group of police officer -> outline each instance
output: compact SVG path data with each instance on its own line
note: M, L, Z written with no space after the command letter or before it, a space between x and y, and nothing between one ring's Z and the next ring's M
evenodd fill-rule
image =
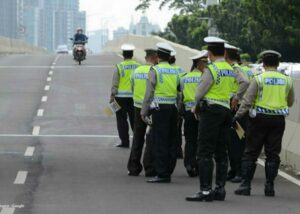
M192 177L199 176L200 184L200 191L193 195L185 198L189 201L202 201L225 200L226 193L225 188L226 179L235 182L241 182L240 186L234 193L238 195L250 195L251 185L256 166L256 162L264 146L266 158L265 171L266 175L265 196L275 196L274 181L277 175L280 161L281 142L285 127L285 119L294 101L294 92L291 78L277 71L281 54L272 50L261 52L261 56L265 72L253 75L249 68L240 64L239 48L228 44L225 40L215 37L207 37L203 39L207 44L208 48L192 58L192 67L190 72L185 72L175 64L176 51L167 43L157 43L157 49L146 49L146 64L142 65L132 59L135 47L129 44L124 44L122 48L124 60L116 66L113 78L110 102L117 102L121 108L116 114L118 131L121 142L118 147L128 148L130 144L128 118L134 134L127 168L129 176L138 176L144 168L146 177L151 177L147 183L170 183L172 174L175 168L181 145L181 123L180 118L184 117L184 135L185 139L184 162L188 175ZM238 124L246 130L245 140L239 138L234 130ZM215 188L212 187L214 164L216 168ZM142 166L141 159L146 137L146 145ZM230 169L228 173L228 159L230 163Z

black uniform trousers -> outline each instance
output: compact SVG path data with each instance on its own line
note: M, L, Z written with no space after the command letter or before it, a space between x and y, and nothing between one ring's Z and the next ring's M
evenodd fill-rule
M244 136L241 140L238 136L235 130L236 129L231 129L231 138L230 142L228 146L228 152L230 167L228 174L230 177L241 176L241 162L243 155L245 147L245 138ZM248 114L246 114L241 118L237 120L243 129L246 131L247 126Z
M194 115L191 111L185 111L184 116L184 130L185 140L184 159L184 166L187 167L193 168L197 168L196 156L197 148L198 125L199 121L195 119Z
M229 109L220 105L213 104L206 107L206 109L200 112L200 116L198 136L198 141L197 158L199 169L200 187L201 191L210 191L212 188L212 176L214 168L213 161L214 157L216 164L216 188L224 187L226 180L228 163L227 148L230 141L230 134L232 115L230 109Z
M258 114L255 118L249 118L248 127L247 126L246 146L243 157L243 160L255 162L261 153L263 146L265 151L266 159L267 162L275 162L279 163L280 159L279 155L281 151L281 147L282 139L284 133L285 127L285 116Z
M162 178L170 178L170 177L174 170L176 165L177 155L177 149L178 147L176 138L177 136L177 109L175 105L163 104L165 105L159 105L159 109L153 111L152 115L153 125L153 136L154 140L153 144L154 160L154 164L155 170L158 176Z
M129 146L129 127L127 119L129 116L129 121L132 131L134 127L134 110L133 99L131 98L126 98L116 97L116 102L120 105L121 109L117 112L116 111L117 126L119 137L121 141L121 143L125 146Z
M145 138L147 127L146 123L142 120L140 112L141 112L141 108L134 107L134 130L133 141L130 155L127 166L128 170L129 171L133 174L138 174L142 171L143 167L141 163L141 159L143 151L144 144L145 142ZM146 139L146 148L144 154L143 163L145 170L146 176L149 174L153 175L154 174L153 159L151 135L148 133Z

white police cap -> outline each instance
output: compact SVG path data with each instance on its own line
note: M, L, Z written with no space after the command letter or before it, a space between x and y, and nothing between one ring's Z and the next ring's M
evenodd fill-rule
M174 50L173 50L170 55L172 56L176 56L177 52Z
M227 41L217 37L211 36L206 37L204 38L204 42L209 43L207 44L214 43L226 43Z
M225 43L225 49L235 50L236 51L240 51L240 48L234 46L227 43Z
M172 55L171 54L171 52L174 52L172 51L176 52L175 51L173 47L169 44L168 43L160 42L161 43L157 43L156 46L158 47L158 51Z
M192 57L190 57L191 60L195 60L200 59L206 57L208 57L208 51L207 50L204 50L200 51L200 53Z
M268 57L266 56L271 56L281 58L282 55L278 52L273 50L266 50L264 51L259 54L261 58Z
M131 51L135 50L135 46L131 44L124 44L121 46L121 50L126 51Z

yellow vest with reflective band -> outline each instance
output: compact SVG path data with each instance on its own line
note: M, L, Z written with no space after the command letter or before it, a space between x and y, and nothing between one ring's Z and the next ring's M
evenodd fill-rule
M166 62L162 62L157 65L152 67L156 73L156 83L154 95L153 102L160 104L174 104L176 103L177 93L177 87L179 83L179 75L178 70Z
M140 64L133 60L124 60L124 61L118 64L117 65L118 70L120 79L118 90L116 97L132 97L132 92L131 85L130 81L132 73Z
M237 95L237 91L238 92L240 88L239 84L235 81L233 88L233 93L232 91L231 97L233 97L236 93ZM241 66L236 63L232 65L231 65L233 69L238 68L241 72L242 70ZM244 77L244 72L243 75ZM246 76L245 78L247 78Z
M240 66L241 69L244 75L245 78L246 76L247 80L251 81L254 77L254 75L250 68L247 66Z
M187 73L179 66L175 64L172 64L174 65L170 65L172 66L176 69L177 69L178 72L180 77L181 77Z
M133 94L134 106L141 109L144 98L146 90L146 86L149 72L151 67L151 65L144 65L140 66L133 72L132 77Z
M292 87L292 82L291 78L280 73L276 71L268 71L254 77L257 83L258 87L258 92L256 100L254 106L257 113L272 115L288 115L289 111L287 103L287 98L290 91Z
M234 89L236 74L233 69L227 62L223 61L219 62L215 62L211 64L207 65L213 77L214 82L209 91L205 94L204 99L208 101L209 104L217 104L225 107L230 109L230 101L231 95Z
M188 73L184 76L183 76L181 80L181 84L183 91L184 100L183 101L185 106L185 110L191 110L192 107L196 105L195 99L196 91L200 81L202 74L199 70L195 70L193 71Z

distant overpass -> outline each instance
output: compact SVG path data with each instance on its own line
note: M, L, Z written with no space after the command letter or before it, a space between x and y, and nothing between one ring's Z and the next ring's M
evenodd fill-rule
M296 94L296 98L294 106L290 110L290 114L287 119L286 128L285 134L283 140L283 148L281 154L281 159L285 169L292 173L299 175L300 171L300 145L299 141L300 137L300 93L296 93L300 91L300 79L294 79L294 86ZM171 42L157 36L149 36L147 37L130 35L125 37L108 42L106 46L103 51L106 52L110 52L121 53L120 46L124 43L131 43L135 45L137 49L136 48L135 55L136 59L142 62L144 61L144 49L149 48L154 48L157 42L167 42L171 44L176 50L177 54L177 64L186 70L189 70L191 66L191 60L188 58L198 53L200 51L175 43Z

